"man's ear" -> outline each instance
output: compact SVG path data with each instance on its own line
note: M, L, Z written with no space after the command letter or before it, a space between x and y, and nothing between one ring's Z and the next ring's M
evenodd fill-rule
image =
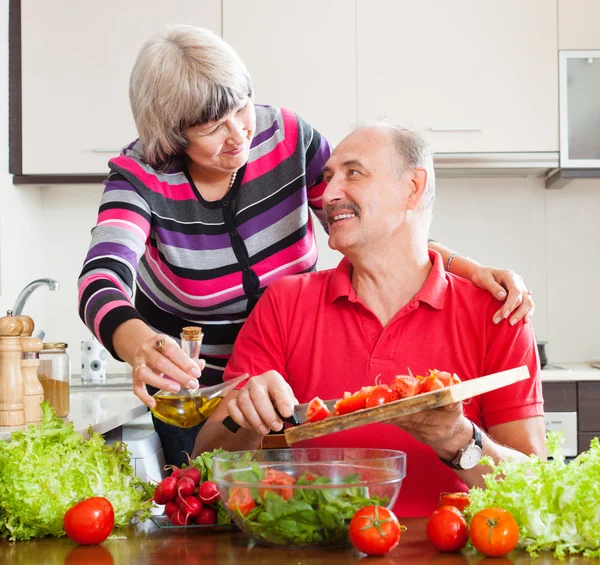
M427 185L427 171L423 168L414 168L409 181L411 188L407 202L407 210L413 210L417 208L425 192Z

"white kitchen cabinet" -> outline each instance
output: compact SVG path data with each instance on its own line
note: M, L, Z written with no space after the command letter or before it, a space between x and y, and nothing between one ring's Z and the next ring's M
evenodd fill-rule
M558 150L558 104L557 11L556 0L505 0L501 2L474 0L420 0L357 0L357 90L359 120L369 120L385 114L394 122L422 133L430 142L435 152L533 152Z
M600 1L596 0L558 0L558 19L559 41L559 49L564 50L574 50L578 49L595 50L600 49Z
M356 77L355 0L304 0L300 2L273 0L223 0L223 36L238 52L250 71L255 89L257 102L289 108L295 111L335 144L344 137L356 120Z
M167 24L182 23L204 26L221 35L221 0L105 0L98 2L67 0L21 0L22 28L22 174L106 174L108 159L119 152L120 148L137 137L128 99L128 79L138 51L143 43Z

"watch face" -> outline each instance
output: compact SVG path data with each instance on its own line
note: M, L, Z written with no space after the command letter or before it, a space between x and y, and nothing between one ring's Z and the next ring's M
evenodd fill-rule
M471 469L478 463L482 456L482 450L476 444L472 444L465 450L460 459L460 466L464 469Z

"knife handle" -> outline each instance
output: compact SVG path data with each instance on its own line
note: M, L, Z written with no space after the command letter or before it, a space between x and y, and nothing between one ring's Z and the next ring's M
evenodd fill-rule
M230 417L232 416L228 416L221 422L227 429L233 433L235 433L239 430L241 426ZM300 424L300 421L294 411L291 416L286 418L281 415L275 407L275 410L279 418L284 422L296 426Z

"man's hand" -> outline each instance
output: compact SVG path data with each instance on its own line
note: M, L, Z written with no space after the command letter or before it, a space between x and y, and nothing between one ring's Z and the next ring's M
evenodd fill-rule
M421 412L396 419L392 423L411 434L419 442L431 446L438 455L445 459L452 460L458 452L462 448L472 439L473 433L472 425L463 413L461 402L440 408Z
M227 412L240 426L253 431L262 435L267 435L270 430L279 431L283 428L283 423L275 411L275 407L284 418L292 415L294 407L298 402L290 386L277 371L269 371L263 374L250 378L245 386L240 390L238 395L227 404Z
M535 305L527 288L522 278L513 271L480 265L475 270L471 279L474 284L483 289L488 291L500 300L506 299L504 305L493 315L493 320L496 324L507 318L512 313L509 324L514 325L524 317L525 324L530 321L535 309Z

